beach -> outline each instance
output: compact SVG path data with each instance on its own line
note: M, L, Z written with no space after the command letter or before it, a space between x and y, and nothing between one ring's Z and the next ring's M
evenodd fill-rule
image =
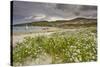
M21 42L25 39L23 38L28 36L31 37L32 37L44 35L49 35L55 32L46 32L44 33L30 33L32 34L28 33L30 34L17 35L13 35L13 47L16 46L16 43Z

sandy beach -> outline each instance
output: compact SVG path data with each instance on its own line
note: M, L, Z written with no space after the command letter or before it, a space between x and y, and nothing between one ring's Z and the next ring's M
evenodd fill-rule
M15 34L13 34L13 47L17 46L16 45L16 43L21 42L23 41L24 37L28 37L27 36L31 37L40 36L44 35L47 36L53 33L58 32L71 31L75 31L77 29L67 29L59 30L54 28L53 30L51 29L47 31L45 31L34 33L28 33L24 34L26 33L22 34L21 33ZM49 32L48 33L48 31L49 31Z
M25 36L26 37L28 36L32 37L44 35L49 35L55 32L44 32L46 33L42 32L44 33L32 33L20 35L13 35L13 47L16 46L17 41L18 42L22 42Z
M25 33L17 33L13 32L12 39L13 37L12 41L13 43L13 47L17 46L16 45L16 43L21 42L23 41L24 37L30 36L31 37L39 36L44 35L49 35L55 32L61 30L58 28L52 27L49 27L45 28L40 31L37 30L37 32Z

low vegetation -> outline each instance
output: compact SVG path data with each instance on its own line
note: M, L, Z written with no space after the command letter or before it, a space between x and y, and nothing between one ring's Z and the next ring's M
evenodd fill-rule
M24 65L28 57L29 57L35 61L37 59L42 55L46 55L50 57L51 57L51 62L48 64L63 63L68 63L85 62L96 61L97 59L97 47L96 32L96 28L92 27L88 28L83 28L79 30L71 31L56 32L48 36L43 36L29 37L25 37L23 41L24 42L17 43L17 46L13 48L13 65ZM47 57L46 59L48 59Z

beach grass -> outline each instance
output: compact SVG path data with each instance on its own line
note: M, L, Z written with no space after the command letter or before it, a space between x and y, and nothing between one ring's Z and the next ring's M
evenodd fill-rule
M38 59L41 55L44 56L46 55L47 56L51 57L51 62L48 62L48 64L63 63L68 63L85 62L96 61L97 59L97 42L96 37L97 39L96 28L94 27L90 27L88 28L84 28L79 30L73 31L67 32L69 31L57 32L56 32L48 36L45 35L33 37L25 37L23 41L18 43L17 44L13 49L13 65L22 65L26 64L27 58L29 58L29 57L34 60L33 63L34 63L36 59ZM37 64L41 64L39 63L37 62ZM47 57L46 59L48 59Z

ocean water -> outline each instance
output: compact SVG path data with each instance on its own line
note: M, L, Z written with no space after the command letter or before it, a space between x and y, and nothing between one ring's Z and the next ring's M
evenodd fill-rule
M42 31L42 30L47 28L49 27L45 27L35 26L13 26L13 30L12 28L14 34L15 33L26 33L35 32Z

